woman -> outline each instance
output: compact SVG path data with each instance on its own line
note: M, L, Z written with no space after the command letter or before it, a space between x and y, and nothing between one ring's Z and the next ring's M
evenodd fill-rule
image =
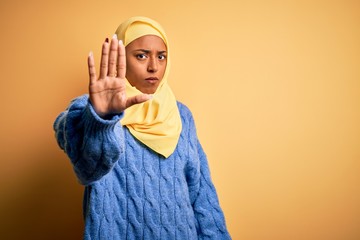
M59 115L54 124L58 144L69 156L78 179L85 186L84 207L85 228L84 239L230 239L223 214L219 204L216 192L211 180L206 156L197 138L195 126L191 113L187 107L176 100L167 82L170 65L170 51L166 35L158 23L145 17L133 17L121 24L110 42L107 38L103 44L99 77L96 72L92 52L88 56L89 77L89 96L85 95L73 100L67 110Z

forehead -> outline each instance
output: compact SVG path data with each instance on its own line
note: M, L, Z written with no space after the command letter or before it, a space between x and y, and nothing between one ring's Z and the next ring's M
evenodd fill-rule
M165 51L168 49L167 48L164 42L160 37L153 35L146 35L136 39L130 43L126 46L126 49L130 50L133 49L144 49L160 51Z

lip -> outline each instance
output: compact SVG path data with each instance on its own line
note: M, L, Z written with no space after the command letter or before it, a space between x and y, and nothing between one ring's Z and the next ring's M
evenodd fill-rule
M146 81L150 83L154 83L158 81L159 79L156 77L149 77L145 79Z

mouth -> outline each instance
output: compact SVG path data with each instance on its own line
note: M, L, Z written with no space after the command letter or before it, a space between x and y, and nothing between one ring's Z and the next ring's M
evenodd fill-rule
M156 83L159 79L156 77L148 77L150 78L146 78L145 80L150 83Z

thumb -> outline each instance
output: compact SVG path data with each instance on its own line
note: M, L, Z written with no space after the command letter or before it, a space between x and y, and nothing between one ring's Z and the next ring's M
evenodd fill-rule
M151 99L152 99L153 96L150 94L141 94L139 95L138 95L128 98L126 102L126 108L128 108L136 104L139 104L147 101Z

